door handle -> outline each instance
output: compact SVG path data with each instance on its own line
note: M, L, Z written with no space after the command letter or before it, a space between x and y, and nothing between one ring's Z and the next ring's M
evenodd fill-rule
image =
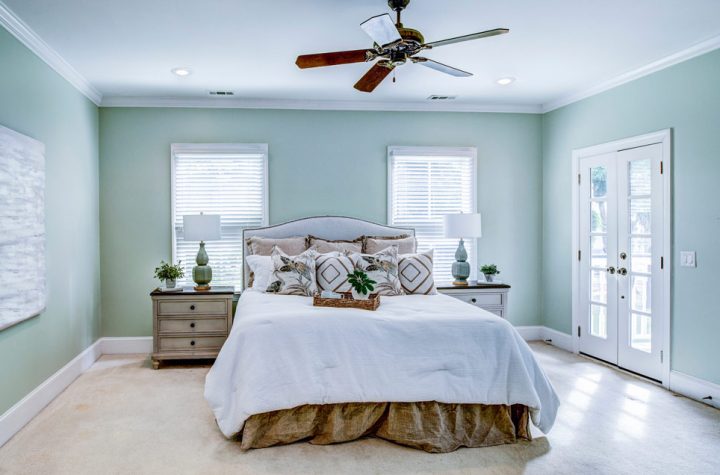
M606 271L611 274L615 274L616 270L615 271L615 267L611 266L607 268Z
M623 276L627 275L627 269L623 267L617 270L618 274Z

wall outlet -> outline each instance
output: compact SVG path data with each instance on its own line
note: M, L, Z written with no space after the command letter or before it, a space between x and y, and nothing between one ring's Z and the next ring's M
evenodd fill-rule
M680 263L682 267L696 267L696 255L695 251L680 251Z

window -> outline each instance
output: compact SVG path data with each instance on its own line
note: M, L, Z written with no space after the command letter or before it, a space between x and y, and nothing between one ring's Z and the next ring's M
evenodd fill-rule
M243 253L242 232L243 228L267 226L268 220L268 201L267 166L268 148L266 144L172 144L172 179L173 259L182 261L186 277L179 283L192 284L192 271L199 246L198 241L184 241L183 236L183 215L204 214L217 214L221 216L221 241L207 241L206 247L213 273L212 285L233 285L238 289L242 287L243 265Z
M451 280L451 265L455 260L454 255L458 245L458 239L445 239L443 217L447 214L476 212L476 148L405 147L388 147L388 219L390 224L394 226L415 228L419 251L434 249L434 272L437 280ZM470 239L465 242L472 274L476 274L476 240Z

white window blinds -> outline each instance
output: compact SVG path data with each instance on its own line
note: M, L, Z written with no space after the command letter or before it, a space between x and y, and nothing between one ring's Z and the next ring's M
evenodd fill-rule
M436 282L448 281L452 280L451 267L458 244L458 239L445 239L443 217L447 214L476 212L476 150L471 148L399 147L389 147L388 152L389 169L388 174L388 211L390 224L394 226L415 228L419 252L434 248L434 270ZM476 273L476 240L467 240L465 244L469 256L473 277Z
M185 271L185 278L179 282L186 285L192 285L192 271L200 242L183 240L183 215L216 214L221 215L221 240L207 242L206 247L213 273L212 285L233 285L239 290L242 286L243 264L242 228L266 226L268 222L267 144L174 144L172 150L172 191L173 255L174 260L181 260Z

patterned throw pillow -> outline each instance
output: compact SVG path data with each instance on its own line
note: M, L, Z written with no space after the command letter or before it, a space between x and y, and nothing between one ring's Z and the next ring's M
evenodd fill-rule
M320 253L343 252L351 253L355 252L359 253L362 252L362 237L357 238L354 240L327 240L310 235L307 239L308 248L313 247Z
M398 254L410 254L416 252L416 241L415 237L408 235L400 235L398 236L390 237L368 236L363 236L363 252L367 254L374 254L391 246L398 246Z
M346 255L339 252L330 252L332 253L320 254L316 260L316 274L318 291L328 290L335 292L350 292L352 288L347 279L347 274L351 273L354 269L353 261Z
M355 268L365 271L370 278L376 282L374 293L381 295L391 296L402 295L404 294L398 274L398 263L397 246L392 246L374 254L365 254L355 253L350 256Z
M276 246L272 250L271 256L273 264L273 273L267 291L283 295L288 295L311 296L315 294L317 289L316 284L316 278L315 261L317 254L313 249L308 250L299 255L290 257Z
M433 249L423 253L399 255L399 275L401 284L403 289L406 294L419 294L430 295L437 294L433 276Z

